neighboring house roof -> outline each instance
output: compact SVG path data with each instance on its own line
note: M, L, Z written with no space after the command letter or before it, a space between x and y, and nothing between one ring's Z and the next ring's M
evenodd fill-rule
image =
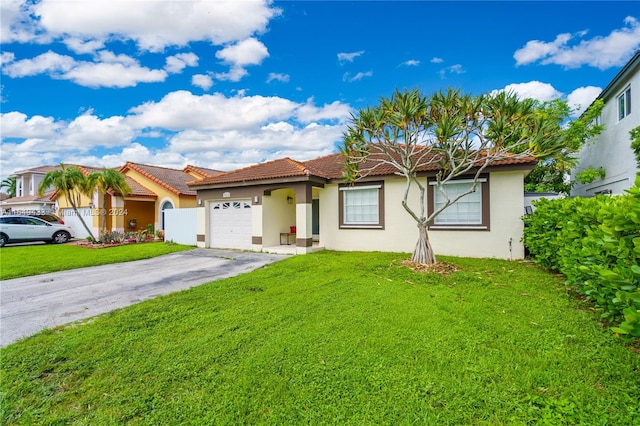
M342 154L337 153L307 161L301 162L287 158L262 163L189 183L189 186L194 187L209 185L224 184L299 177L315 176L327 180L342 179L344 167L344 158ZM493 162L492 167L513 166L530 170L538 161L533 157L513 157ZM375 169L369 176L387 176L395 174L397 170L391 165L384 165ZM419 172L437 171L439 168L435 163L418 169ZM361 167L368 167L366 161Z
M35 202L49 203L53 203L55 191L50 191L43 194L43 196L34 195L24 196L18 197L8 198L2 201L1 204L6 205L23 204L27 204Z
M48 165L44 165L46 166L40 166L28 169L17 171L11 174L10 177L15 177L26 174L45 174L50 171L59 169L61 167L58 165L54 166Z
M194 177L200 178L200 179L218 175L224 173L224 172L218 170L200 167L195 166L191 165L188 165L182 170L186 173L193 175L198 175Z
M132 170L144 176L158 185L177 195L195 196L196 192L188 187L187 183L193 181L194 177L182 170L172 169L163 167L127 162L119 171L124 174L127 170Z

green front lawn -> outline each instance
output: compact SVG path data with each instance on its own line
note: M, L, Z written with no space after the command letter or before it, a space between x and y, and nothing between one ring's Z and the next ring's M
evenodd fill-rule
M596 315L567 296L561 277L550 275L530 263L456 258L444 259L463 269L446 276L413 272L400 264L405 255L382 253L319 253L292 257L247 274L162 297L98 317L90 322L46 331L0 351L3 424L358 424L486 424L596 424L629 425L640 419L640 356L596 322Z
M0 280L36 275L46 273L121 262L145 259L180 251L192 249L194 247L160 242L155 243L129 244L120 246L96 249L77 246L73 244L53 245L6 246L0 249Z

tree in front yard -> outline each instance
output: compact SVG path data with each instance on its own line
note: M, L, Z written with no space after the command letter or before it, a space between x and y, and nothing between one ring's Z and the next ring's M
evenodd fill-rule
M383 168L391 167L394 173L405 178L406 182L402 206L417 224L419 236L411 261L422 264L436 263L436 258L427 233L428 224L445 209L470 193L475 192L481 175L490 166L501 160L547 155L556 147L556 142L548 139L558 135L555 123L540 114L536 101L529 99L519 100L516 95L502 92L494 95L471 96L456 90L439 91L430 96L422 96L418 90L397 91L389 98L382 98L378 106L361 110L352 120L345 133L341 151L346 160L344 175L345 180L352 183ZM439 192L444 203L434 207L432 214L426 215L425 186L417 174L427 170L436 170L434 190ZM446 193L446 184L461 176L473 181L468 190L453 194ZM414 184L419 190L419 205L409 206L409 193Z
M82 196L92 197L95 186L81 170L75 166L66 166L60 163L60 168L46 173L39 185L38 190L40 197L50 188L53 188L67 199L69 203L93 242L97 241L86 223L83 216L78 212L78 207L81 203Z
M94 185L97 190L102 193L103 199L103 208L106 208L107 202L108 191L113 191L124 196L131 193L131 189L125 179L124 175L117 170L105 168L99 172L91 173L88 178L92 185ZM106 214L100 214L100 225L101 233L106 232Z

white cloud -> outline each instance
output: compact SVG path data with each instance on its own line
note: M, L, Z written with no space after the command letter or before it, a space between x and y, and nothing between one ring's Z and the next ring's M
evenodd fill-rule
M338 53L337 55L338 61L342 64L348 62L353 62L355 58L356 58L364 54L365 50L361 50L361 51L345 53Z
M19 112L14 111L0 114L0 125L1 133L3 138L45 138L54 137L57 131L65 124L55 121L53 117L45 117L38 115L28 118L27 115Z
M105 40L96 40L98 39L90 40L85 40L81 38L77 37L69 37L64 40L64 44L72 51L77 54L90 54L104 48L105 44Z
M167 76L167 72L163 70L152 70L146 67L142 67L138 65L128 66L121 63L98 63L80 62L74 68L58 78L74 81L77 84L89 87L132 87L141 82L161 82L165 80Z
M112 147L125 145L131 142L136 132L126 123L124 117L116 116L101 119L90 113L82 115L71 121L65 129L61 131L61 135L56 144L70 147L81 150L86 151L98 146L103 147Z
M129 110L132 114L128 119L131 124L137 128L162 128L176 131L189 129L206 130L221 130L254 128L270 120L279 120L291 116L298 104L283 98L275 97L251 96L247 97L239 96L228 98L218 93L211 95L196 96L186 91L177 91L168 94L158 102L148 102Z
M504 91L516 93L520 99L530 98L538 100L543 102L548 101L562 97L563 94L555 89L551 84L545 83L538 81L531 81L524 83L516 83L510 84L499 90L492 91L491 94L495 94L498 92Z
M192 78L191 82L193 86L199 87L206 91L208 91L213 85L213 80L211 76L204 74L197 74L192 76Z
M401 65L409 67L410 66L418 66L420 65L420 61L419 60L411 59L402 63Z
M72 69L75 65L75 61L72 57L56 53L51 50L46 53L39 55L32 59L15 60L3 68L3 73L13 78L20 77L31 76L43 73L56 74L62 74Z
M4 66L14 61L15 59L15 54L11 52L7 52L5 51L0 54L0 66Z
M49 51L30 59L25 59L12 62L3 67L2 73L14 78L31 76L45 73L55 79L70 80L79 85L96 88L101 87L132 87L141 82L161 82L165 80L168 74L165 70L154 70L140 66L137 60L126 55L116 55L109 51L101 51L96 54L95 59L102 62L77 61L72 57Z
M462 74L466 73L461 64L456 64L451 66L444 68L439 71L440 77L443 79L445 79L447 75L452 74Z
M241 67L249 65L259 65L269 54L267 48L263 43L254 38L249 38L224 48L216 53L216 57L223 60L225 63Z
M215 77L221 80L227 80L235 82L240 80L249 73L244 68L249 65L259 65L265 58L269 56L268 50L264 44L254 38L249 38L224 48L216 53L216 57L225 63L231 65L229 72L225 73L216 73Z
M350 82L354 82L362 79L366 77L370 77L373 76L373 71L369 71L365 72L359 72L352 76L349 72L344 73L343 77L343 81Z
M3 0L0 4L0 43L4 44L15 42L24 43L45 42L50 40L46 35L37 33L37 24L30 15L31 11L25 0Z
M640 21L630 16L624 19L625 27L613 30L608 36L597 36L587 40L581 40L578 44L568 45L571 40L580 39L586 35L586 30L573 35L567 33L558 35L553 42L547 42L536 40L529 41L523 48L516 50L514 57L517 65L524 65L540 61L542 65L551 64L561 65L567 68L577 68L583 65L587 65L604 70L616 66L623 66L640 46Z
M266 81L268 83L269 83L275 80L275 81L284 82L289 82L290 78L291 77L287 74L275 73L269 73L268 77Z
M179 73L188 66L190 67L194 67L198 65L198 56L193 53L182 53L175 55L167 57L166 60L165 70L170 73Z
M272 7L271 2L267 0L220 1L198 0L173 2L163 1L123 0L61 1L51 0L44 0L32 7L33 14L39 18L39 29L54 37L75 39L86 43L108 39L134 40L141 50L158 52L169 46L183 46L192 41L206 41L219 45L245 39L255 34L265 32L270 19L281 14L280 9ZM10 37L17 38L20 20L26 17L14 12L3 26L3 32L6 27Z
M599 95L602 91L602 88L599 87L589 86L577 88L573 91L567 96L567 100L570 107L575 110L573 114L575 116L580 116L591 104Z
M441 58L437 57L433 57L430 61L432 63L442 63L445 61Z
M296 115L299 121L303 123L308 123L326 120L336 120L339 122L344 122L351 117L352 110L349 105L336 101L330 104L326 104L322 107L318 107L313 104L313 99L309 99L306 103L297 108Z

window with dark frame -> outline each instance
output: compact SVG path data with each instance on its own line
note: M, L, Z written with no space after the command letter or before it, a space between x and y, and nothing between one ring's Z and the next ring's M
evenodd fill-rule
M372 183L360 184L354 186L346 185L339 187L339 228L370 229L384 229L384 191L382 182L370 182Z
M629 86L623 93L618 96L618 120L622 120L631 113L631 90Z
M452 229L488 231L490 227L489 188L488 177L484 176L479 179L475 191L464 196L454 203L450 205L429 223L429 229L454 230ZM430 180L428 187L428 214L430 215L444 204L446 198L437 188L435 180ZM453 199L458 195L470 189L473 184L473 179L459 179L450 181L444 185L444 189L449 199Z

